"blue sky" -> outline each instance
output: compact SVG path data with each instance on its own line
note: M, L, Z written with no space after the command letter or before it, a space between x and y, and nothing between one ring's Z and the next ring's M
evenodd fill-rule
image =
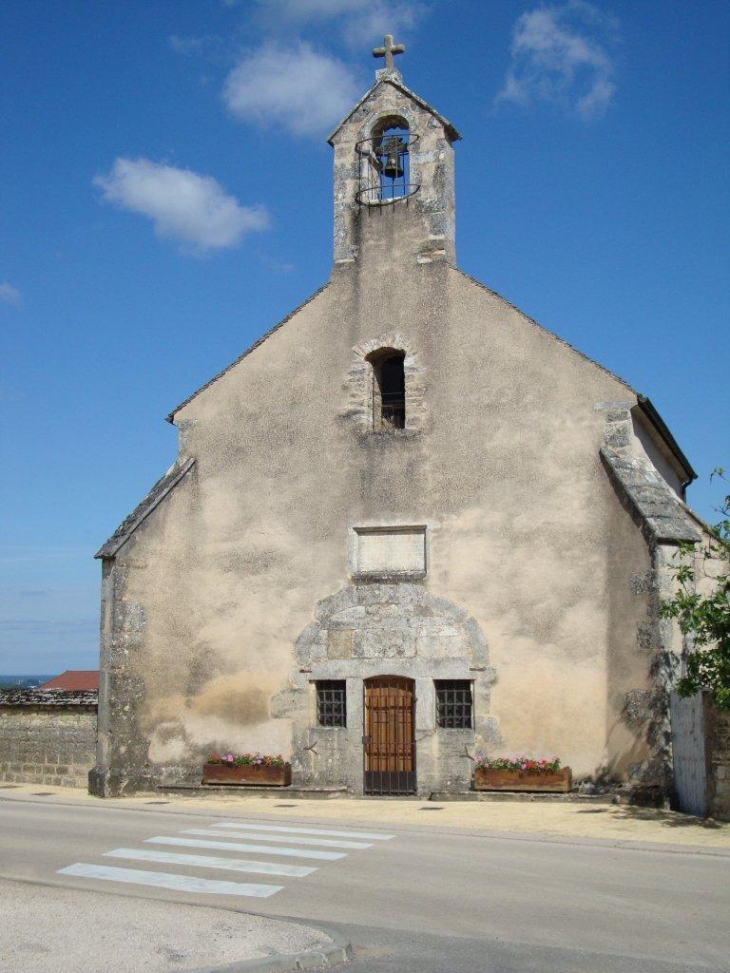
M724 0L646 0L527 2L496 0L125 0L118 2L15 0L0 9L3 145L1 156L0 323L2 334L2 531L0 546L0 673L50 672L97 666L99 565L91 556L175 458L176 434L163 417L327 279L331 264L331 153L325 135L372 82L376 63L370 53L387 30L408 46L397 62L407 84L449 118L464 138L457 146L457 258L460 266L652 399L701 477L689 492L693 507L710 520L722 492L708 473L729 462L728 327L728 106L730 7Z

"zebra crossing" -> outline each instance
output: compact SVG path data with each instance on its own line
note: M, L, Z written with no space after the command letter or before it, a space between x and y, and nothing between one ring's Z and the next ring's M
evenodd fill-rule
M280 880L306 878L324 864L344 859L351 853L359 853L374 847L380 842L393 840L394 834L299 827L243 821L224 821L202 828L189 828L175 834L153 836L142 840L142 845L155 847L118 847L103 853L101 857L135 865L131 868L116 864L78 862L58 870L57 874L98 881L138 885L184 892L266 898L282 890L286 885L257 881L238 881L204 877L194 874L195 869L273 877ZM176 871L152 870L141 866L156 865L177 867ZM242 851L254 858L237 857ZM298 864L302 860L317 864Z

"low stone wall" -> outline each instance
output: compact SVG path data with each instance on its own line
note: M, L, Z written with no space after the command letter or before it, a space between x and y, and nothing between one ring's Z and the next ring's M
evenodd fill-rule
M719 820L730 820L730 713L715 709L713 713L709 768L709 805L708 810L709 816Z
M0 694L0 781L86 787L88 771L95 765L98 692L66 692L58 690L2 690Z

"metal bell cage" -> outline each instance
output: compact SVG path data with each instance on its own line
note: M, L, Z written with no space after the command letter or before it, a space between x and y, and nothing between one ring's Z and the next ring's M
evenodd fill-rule
M403 131L391 131L372 138L362 140L356 144L356 151L360 157L370 161L370 172L361 164L359 172L359 189L356 196L357 202L364 205L381 205L390 204L415 195L420 188L420 183L410 182L410 161L409 157L411 148L419 139L419 135Z

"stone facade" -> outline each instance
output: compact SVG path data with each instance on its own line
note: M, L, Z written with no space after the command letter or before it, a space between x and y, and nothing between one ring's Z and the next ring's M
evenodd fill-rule
M481 751L498 738L498 730L490 715L490 690L495 674L488 664L488 649L478 624L461 607L429 594L423 585L405 582L364 584L345 588L316 605L315 620L301 633L295 644L295 666L290 673L290 688L272 699L272 717L294 718L294 771L303 785L322 782L341 783L352 793L362 793L363 785L363 680L385 673L415 680L417 701L415 730L417 739L419 789L424 795L436 790L462 790L469 787L475 748ZM476 718L474 727L467 730L442 729L437 726L434 680L472 680ZM319 680L345 680L347 688L347 726L342 728L313 725L314 689Z
M89 772L95 764L97 723L97 692L69 693L58 691L13 690L0 692L0 780L10 782L47 784L66 786L86 787Z
M674 630L656 616L659 599L670 582L669 559L679 540L699 537L701 528L684 503L683 490L694 474L648 400L455 267L453 147L460 136L449 122L404 86L397 72L379 73L377 82L334 133L335 262L329 283L169 416L179 431L179 459L98 553L103 563L99 748L91 786L99 794L117 794L198 778L206 753L219 748L282 753L291 759L295 784L363 790L364 680L378 676L414 680L417 794L467 788L476 752L559 755L575 777L666 788L672 766L666 701L683 647ZM361 145L391 122L413 135L409 193L399 198L362 198L363 181L375 177ZM382 398L373 361L388 353L402 360L405 411L401 427L378 424ZM474 720L462 728L436 725L436 680L470 685ZM321 726L315 705L318 682L345 683L347 726Z

